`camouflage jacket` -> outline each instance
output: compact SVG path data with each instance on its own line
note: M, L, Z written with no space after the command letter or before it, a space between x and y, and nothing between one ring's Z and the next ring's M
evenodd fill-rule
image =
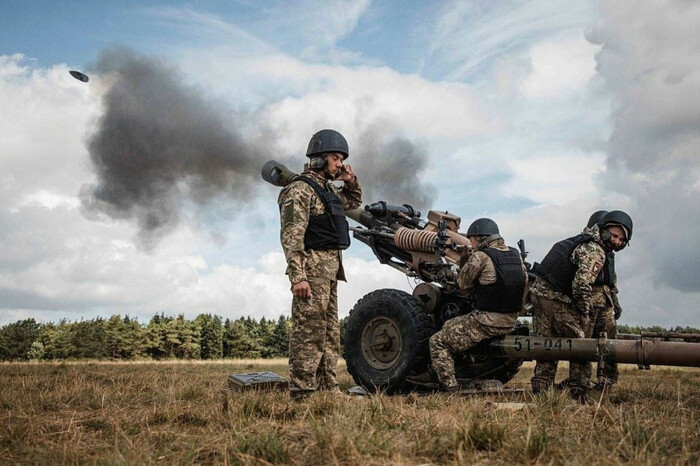
M592 301L594 307L607 307L611 306L618 309L620 306L617 297L618 290L617 289L617 278L616 274L613 278L613 286L601 285L598 286L594 285L592 286L593 290ZM584 228L582 233L594 236L599 235L599 230L597 225L595 225L591 228Z
M597 227L593 227L590 232L594 239L577 246L571 254L570 259L577 269L572 283L573 300L564 294L554 290L545 280L539 279L535 280L529 290L534 294L549 299L556 300L566 303L573 303L580 313L591 313L595 307L593 285L605 262L605 254Z
M304 238L310 217L316 216L325 213L325 207L321 199L307 183L301 182L293 182L284 188L279 195L278 202L280 210L281 228L280 237L287 264L286 272L292 284L306 281L308 277L326 278L332 280L346 280L342 264L342 250L312 250L306 251L304 247ZM346 183L342 189L329 182L323 175L306 167L302 174L336 193L343 203L346 210L357 208L361 203L361 188L357 180L353 183Z
M469 258L459 273L457 281L460 288L468 290L472 289L477 281L483 285L488 285L496 282L497 278L496 274L496 270L492 260L483 251L475 251ZM516 324L518 313L507 314L492 312L484 312L477 310L475 314L476 319L482 324L494 327L512 327ZM509 251L503 239L498 239L489 243L488 247L494 248L501 251ZM527 293L527 272L524 264L522 264L523 273L526 277L526 285L525 289Z

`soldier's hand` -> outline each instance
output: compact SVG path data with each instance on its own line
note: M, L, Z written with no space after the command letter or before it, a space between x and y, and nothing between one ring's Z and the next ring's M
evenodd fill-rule
M618 306L617 305L614 309L614 318L617 322L621 316L622 312L622 308Z
M583 328L586 329L590 323L590 312L585 312L581 314L581 323Z
M311 299L312 295L311 289L308 281L302 281L297 283L292 286L292 291L293 295L299 298L304 299Z
M354 182L355 180L355 175L353 170L351 166L349 165L342 165L340 169L340 173L339 174L336 178L338 180L349 182Z

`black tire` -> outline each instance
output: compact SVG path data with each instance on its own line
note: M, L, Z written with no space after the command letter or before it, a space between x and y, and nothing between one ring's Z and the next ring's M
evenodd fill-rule
M351 311L346 324L344 351L348 371L356 383L371 391L379 389L393 392L403 388L405 377L420 373L426 370L430 361L429 346L429 338L434 333L433 320L421 303L406 292L393 289L382 289L370 293L360 299Z

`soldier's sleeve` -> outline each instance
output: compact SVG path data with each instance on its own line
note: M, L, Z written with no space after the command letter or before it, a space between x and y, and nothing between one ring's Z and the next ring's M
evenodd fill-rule
M593 310L592 301L592 296L593 290L592 286L603 267L605 262L605 254L602 248L598 245L592 242L580 244L572 254L573 262L578 266L572 283L573 301L577 309L582 313L586 313L590 314Z
M474 286L486 263L487 256L483 253L479 251L472 254L460 271L457 279L458 285L461 289L468 289Z
M355 182L353 183L345 182L342 190L340 194L340 197L344 205L345 210L351 210L356 208L360 206L362 202L362 189L360 185L357 177L355 177Z
M613 285L610 290L610 297L611 297L614 310L614 314L615 320L619 319L622 313L622 309L618 298L617 277L616 272L613 278Z
M305 268L306 256L304 245L304 237L309 220L312 189L304 183L295 183L282 192L279 199L280 217L281 223L280 238L287 263L290 282L294 284L307 280Z

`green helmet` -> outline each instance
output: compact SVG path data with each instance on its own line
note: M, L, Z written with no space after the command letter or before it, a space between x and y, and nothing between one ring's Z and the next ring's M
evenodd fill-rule
M346 139L337 131L330 129L324 129L314 134L311 139L308 146L306 156L310 158L316 156L331 152L337 152L343 154L345 161L349 156L349 149Z

